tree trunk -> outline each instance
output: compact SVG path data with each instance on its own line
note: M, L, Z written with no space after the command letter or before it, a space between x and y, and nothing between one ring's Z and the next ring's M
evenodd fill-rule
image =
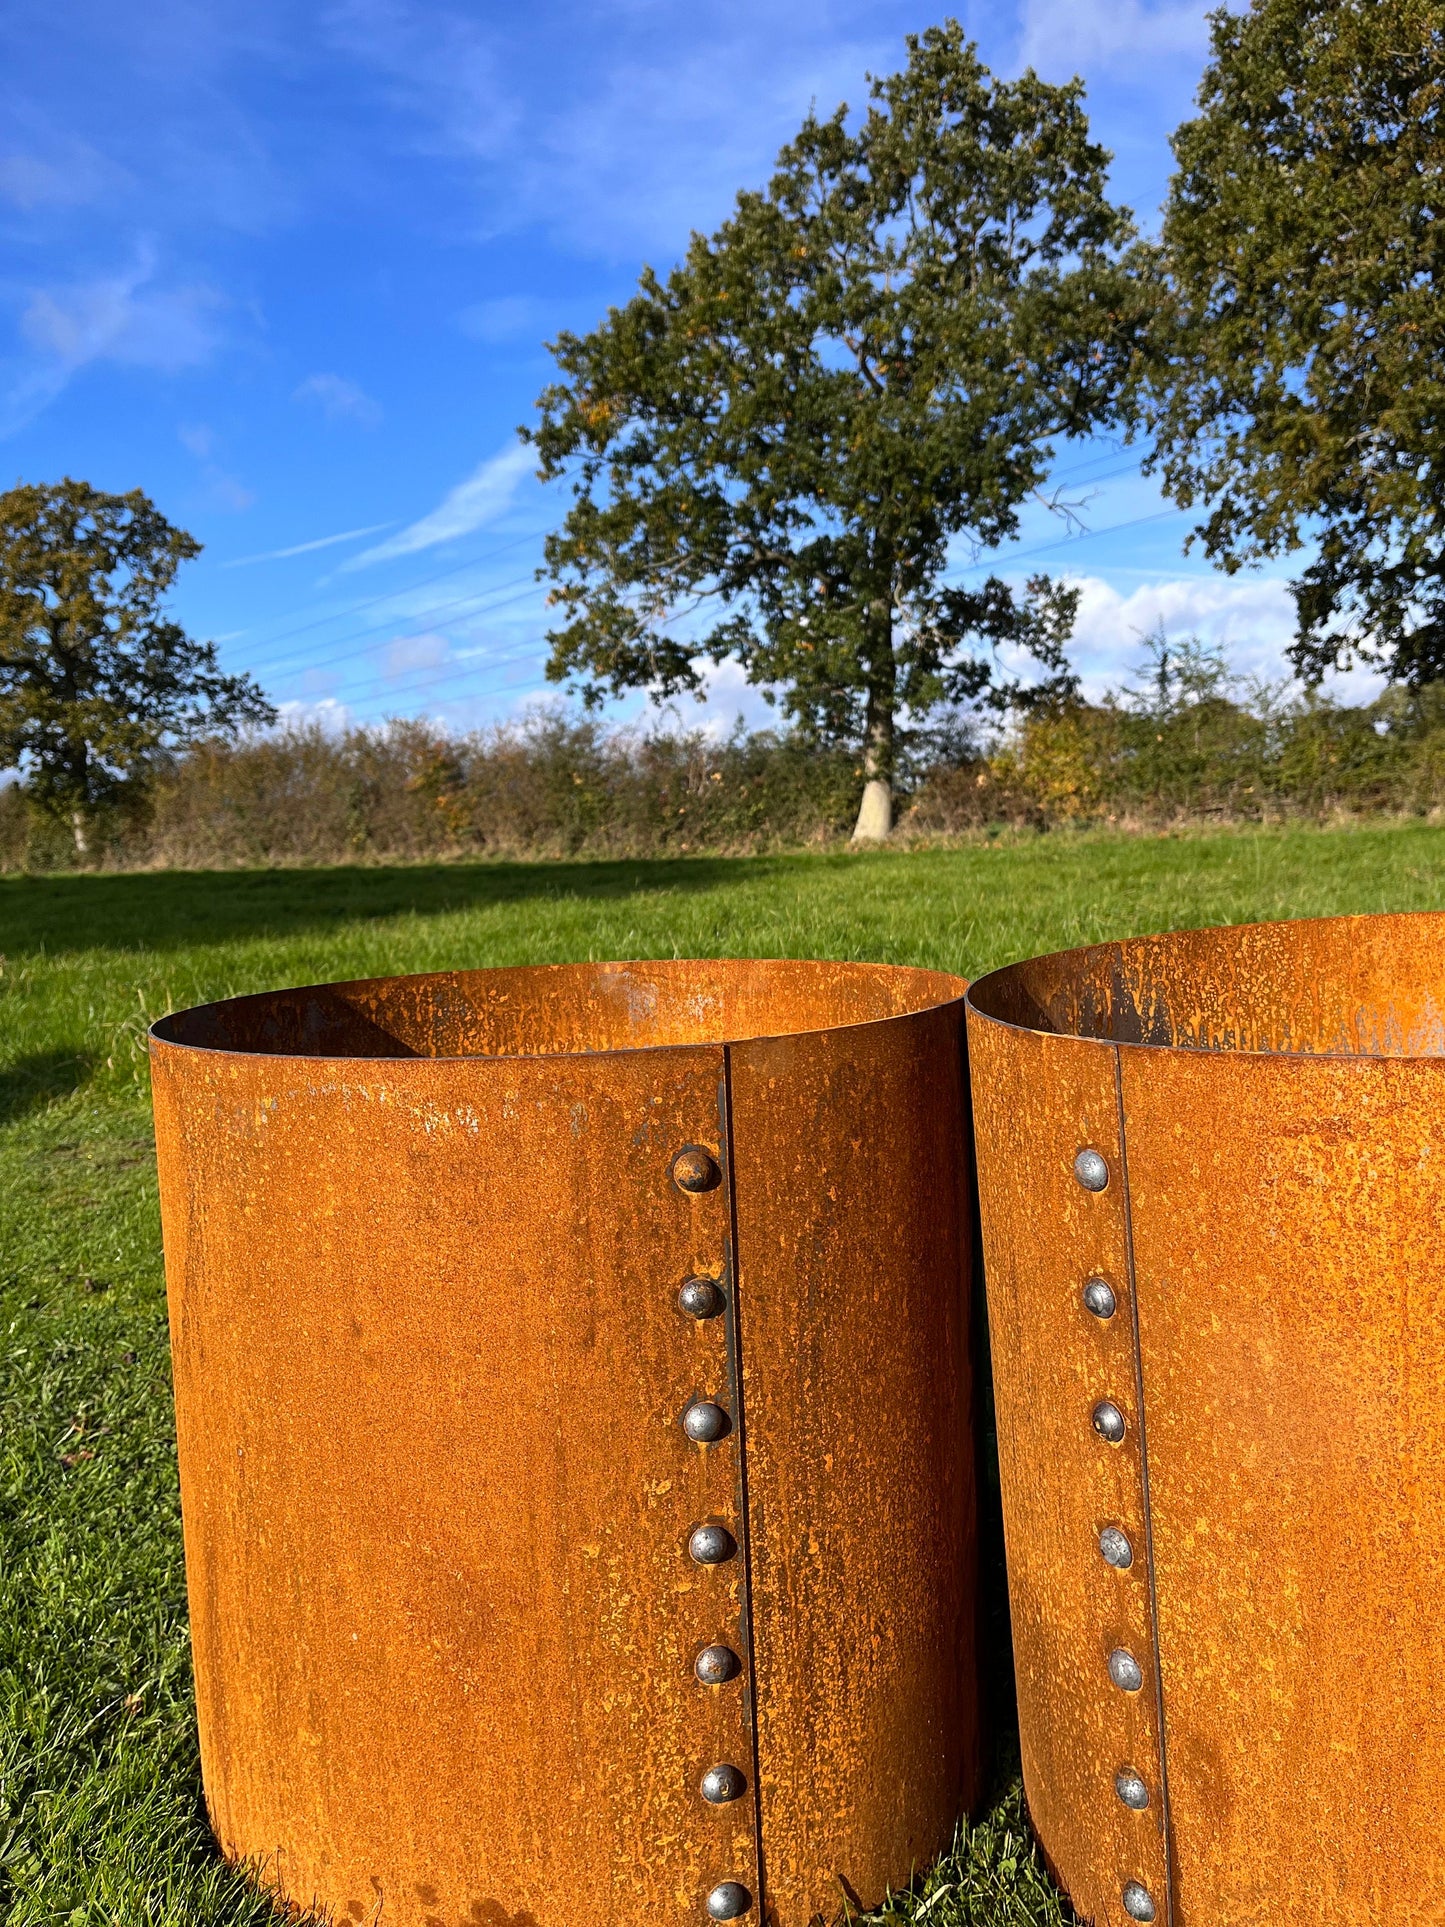
M891 833L893 818L891 785L885 778L869 777L865 784L851 841L855 844L884 842Z
M872 655L875 672L868 689L863 767L866 782L851 840L855 844L884 842L893 828L892 780L894 756L894 693L891 612L886 603L874 606L881 632Z

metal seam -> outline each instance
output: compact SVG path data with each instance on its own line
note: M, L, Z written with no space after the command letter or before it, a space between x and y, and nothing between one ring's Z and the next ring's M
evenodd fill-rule
M751 1716L748 1722L751 1751L756 1876L755 1913L760 1924L766 1919L760 1764L760 1716L757 1661L753 1622L753 1586L750 1508L749 1503L740 1284L740 1258L738 1240L733 1111L731 1048L723 1045L723 1080L719 1095L727 1180L731 1284L727 1317L731 1328L734 1381L733 1394L738 1452L739 1513L743 1567L743 1597L742 1628L748 1666L747 1689Z
M1174 1844L1168 1780L1166 1727L1148 1455L1138 1287L1132 1219L1121 1051L1116 1043L1112 1045L1127 1268L1129 1285L1131 1328L1138 1423L1143 1522L1147 1566L1149 1607L1158 1735L1161 1816L1163 1825L1165 1905L1167 1927L1174 1924Z

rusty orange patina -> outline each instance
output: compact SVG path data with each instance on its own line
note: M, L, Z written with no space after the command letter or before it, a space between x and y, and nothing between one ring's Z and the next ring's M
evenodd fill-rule
M1026 1790L1039 1838L1080 1913L1110 1927L1152 1918L1175 1927L1361 1927L1445 1919L1445 1613L1445 970L1445 916L1407 914L1202 931L1089 948L994 972L969 992L969 1047Z
M212 1819L225 1851L292 1902L385 1927L552 1927L708 1920L708 1906L799 1927L880 1895L942 1849L978 1783L961 980L923 971L855 965L721 962L496 970L340 985L235 1000L168 1018L153 1031L152 1056L203 1771Z

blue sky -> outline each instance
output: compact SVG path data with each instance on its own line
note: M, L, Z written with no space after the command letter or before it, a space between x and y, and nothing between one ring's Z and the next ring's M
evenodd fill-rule
M901 65L904 35L943 16L894 1L535 0L531 6L362 1L305 7L272 0L148 0L145 7L10 0L0 92L0 473L5 482L76 475L113 490L140 486L206 546L182 577L177 611L194 632L216 638L227 666L252 670L290 714L366 720L425 712L458 727L504 718L543 695L544 612L533 572L563 500L537 484L515 434L549 373L543 341L561 326L584 329L630 292L642 262L666 269L694 229L714 226L740 186L758 185L806 110L865 98L865 75ZM1180 550L1186 524L1138 474L1131 451L1095 446L1061 455L1060 476L1090 495L1088 536L1073 542L1039 513L1016 543L1018 570L1044 565L1085 585L1076 655L1092 688L1126 673L1154 621L1226 642L1241 670L1273 671L1291 622L1282 571L1227 580ZM1115 153L1115 190L1152 226L1168 178L1168 132L1188 112L1207 44L1203 8L1184 0L1022 0L957 9L995 71L1085 75L1096 132ZM726 668L713 681L707 716L763 718L757 696Z

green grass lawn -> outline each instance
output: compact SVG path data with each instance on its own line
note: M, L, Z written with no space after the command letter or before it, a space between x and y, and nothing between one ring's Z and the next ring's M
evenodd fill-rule
M264 987L387 972L534 961L686 954L812 955L917 962L973 973L1021 955L1118 934L1283 915L1445 906L1445 829L1406 825L1334 831L1290 830L1149 839L1062 836L948 852L610 864L0 878L0 1681L0 1917L11 1927L235 1923L268 1919L268 1908L219 1862L204 1824L193 1730L144 1037L149 1022L170 1008ZM995 1807L887 1918L950 1927L1061 1922L1065 1917L1027 1843L1003 1734Z

